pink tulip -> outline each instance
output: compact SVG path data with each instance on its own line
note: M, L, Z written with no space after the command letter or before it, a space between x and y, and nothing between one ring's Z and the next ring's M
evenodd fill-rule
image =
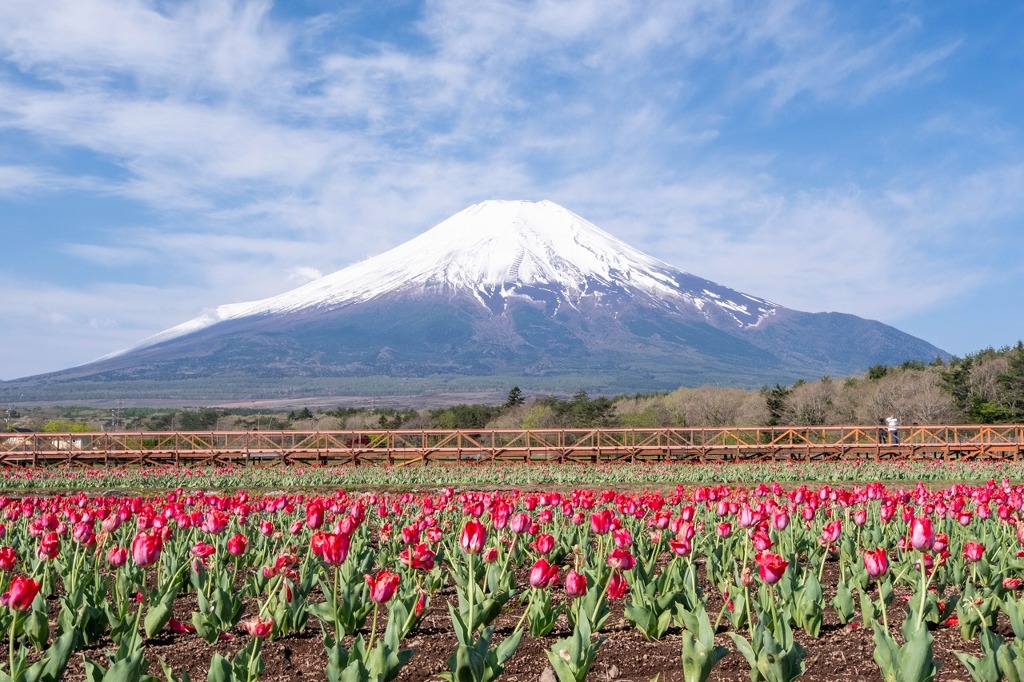
M762 581L768 584L773 584L779 581L787 568L788 564L781 556L767 551L763 551L755 555L755 559L759 566L759 574Z
M204 559L212 555L217 551L214 545L199 541L190 549L190 553L194 558Z
M674 538L669 541L670 548L675 555L684 557L690 554L692 550L692 545L690 541L682 538Z
M140 531L133 540L132 545L132 557L136 564L141 567L147 566L159 560L163 544L161 537L156 531Z
M617 571L622 571L631 570L635 565L635 559L629 551L625 549L616 547L610 551L607 561L608 566Z
M774 544L767 531L762 528L758 528L752 535L752 539L755 549L760 552L771 548Z
M509 526L513 533L517 534L522 534L527 532L531 526L532 520L528 514L520 512L512 516Z
M884 574L888 568L888 559L886 551L882 548L877 548L873 550L866 550L863 555L863 559L866 570L871 577L876 578Z
M986 547L974 541L965 543L964 548L963 555L965 559L973 563L982 560Z
M116 568L122 566L126 563L128 554L127 549L121 546L115 546L110 549L107 555L108 564L112 567Z
M819 544L825 546L830 545L836 542L840 536L841 532L841 523L838 519L824 524L822 532L819 538Z
M262 620L259 616L240 622L243 628L251 637L263 638L270 635L273 628L273 619Z
M922 551L926 551L931 550L935 542L935 536L930 518L923 516L912 519L910 527L910 537L912 548Z
M632 536L628 529L624 528L617 528L612 533L615 546L621 548L628 548L632 546L633 542Z

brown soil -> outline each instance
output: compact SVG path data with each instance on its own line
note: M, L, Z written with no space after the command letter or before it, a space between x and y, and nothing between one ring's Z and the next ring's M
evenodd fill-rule
M682 682L680 631L674 627L661 641L649 642L623 616L622 601L612 602L612 615L600 634L605 638L587 680L591 682L648 682L657 675L660 682ZM825 623L819 638L813 638L796 629L795 636L806 650L804 680L816 682L882 679L872 658L873 644L871 632L862 627L859 618L846 626L840 624L830 606L825 606ZM403 682L437 680L437 673L446 670L446 660L457 644L444 600L437 595L421 623L402 644L416 651L397 679ZM326 656L318 626L313 618L304 633L264 642L262 657L266 669L260 680L275 682L324 679ZM151 674L161 673L156 659L163 658L177 673L186 672L198 682L206 679L209 662L214 650L230 658L249 638L238 628L233 639L211 646L196 635L163 633L145 643ZM556 682L545 652L557 639L569 635L568 624L563 616L555 630L543 640L526 634L500 679L509 682L537 681ZM940 627L933 631L935 656L942 662L936 682L953 682L970 677L952 652L962 651L981 656L978 641L964 642L957 627ZM715 642L732 650L715 668L710 680L745 682L750 679L749 667L724 630L728 624L724 618ZM75 655L64 679L83 680L82 654L100 661L109 641ZM497 640L510 634L521 612L513 599L496 622ZM714 620L723 604L716 590L706 590L708 612ZM896 630L906 608L898 598L888 612L890 625ZM834 596L836 565L829 563L825 575L826 602ZM1000 623L999 632L1005 636L1012 635L1006 623ZM183 602L180 615L186 622L189 605Z

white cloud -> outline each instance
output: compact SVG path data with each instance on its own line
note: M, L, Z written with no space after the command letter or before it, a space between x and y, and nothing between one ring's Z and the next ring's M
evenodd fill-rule
M44 318L95 331L77 347L90 360L222 303L266 297L396 245L475 201L487 198L551 198L669 262L725 284L799 308L843 310L887 319L927 309L956 289L990 282L994 272L978 257L969 273L946 276L987 243L973 229L986 224L993 236L1024 213L1018 189L1024 185L1017 121L1002 121L999 106L957 102L919 113L918 129L896 128L888 134L969 144L979 138L994 151L964 168L957 157L926 169L881 150L862 175L844 155L858 152L826 138L816 148L792 132L775 140L773 126L808 113L862 111L883 94L932 86L966 50L963 37L931 33L908 9L862 25L849 5L787 1L756 4L716 1L652 4L623 2L478 2L471 11L447 2L425 2L409 43L348 33L357 4L338 14L288 22L266 2L216 0L155 4L141 0L11 1L0 4L0 131L30 150L0 165L0 198L77 191L92 198L136 201L151 214L131 225L67 237L61 252L105 268L127 263L148 267L161 289L94 282L74 289L56 283L14 286L27 306L14 318L42 335ZM811 183L791 184L786 167L821 168ZM65 166L63 156L86 157Z

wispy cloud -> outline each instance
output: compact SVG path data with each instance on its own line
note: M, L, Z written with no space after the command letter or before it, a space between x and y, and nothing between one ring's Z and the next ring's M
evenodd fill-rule
M986 285L1000 268L982 263L954 279L941 275L977 249L948 246L976 226L1020 220L1020 125L998 100L977 104L940 95L953 69L972 57L970 27L937 28L927 5L902 4L898 12L846 4L782 0L754 5L728 1L661 3L484 0L467 8L439 0L397 4L355 3L308 17L288 3L212 0L153 3L142 0L86 0L45 3L11 0L0 5L0 151L9 152L0 170L0 198L31 212L31 200L72 198L99 209L101 229L68 232L78 218L38 222L56 254L103 267L93 282L40 281L27 264L9 275L28 304L13 317L44 333L36 309L86 327L74 305L119 311L97 343L121 347L214 305L268 295L396 245L474 201L490 198L551 198L662 258L704 276L801 309L841 309L891 320L928 309L958 288ZM903 117L890 112L923 91L936 93L922 113ZM128 266L142 268L159 289L119 284ZM152 307L161 296L176 302ZM842 121L860 116L860 128Z

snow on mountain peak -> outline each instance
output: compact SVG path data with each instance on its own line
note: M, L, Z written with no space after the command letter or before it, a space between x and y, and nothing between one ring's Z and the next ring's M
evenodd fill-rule
M740 326L753 325L776 309L770 302L734 291L682 271L637 250L574 213L550 201L531 202L489 200L470 206L420 235L388 251L271 298L253 302L226 305L147 339L140 346L148 346L201 329L221 321L256 315L285 313L314 308L332 308L400 292L472 293L480 303L498 314L509 297L536 295L537 291L547 292L572 307L587 295L600 296L610 290L640 296L668 307L684 306L701 311L718 309L733 317Z

